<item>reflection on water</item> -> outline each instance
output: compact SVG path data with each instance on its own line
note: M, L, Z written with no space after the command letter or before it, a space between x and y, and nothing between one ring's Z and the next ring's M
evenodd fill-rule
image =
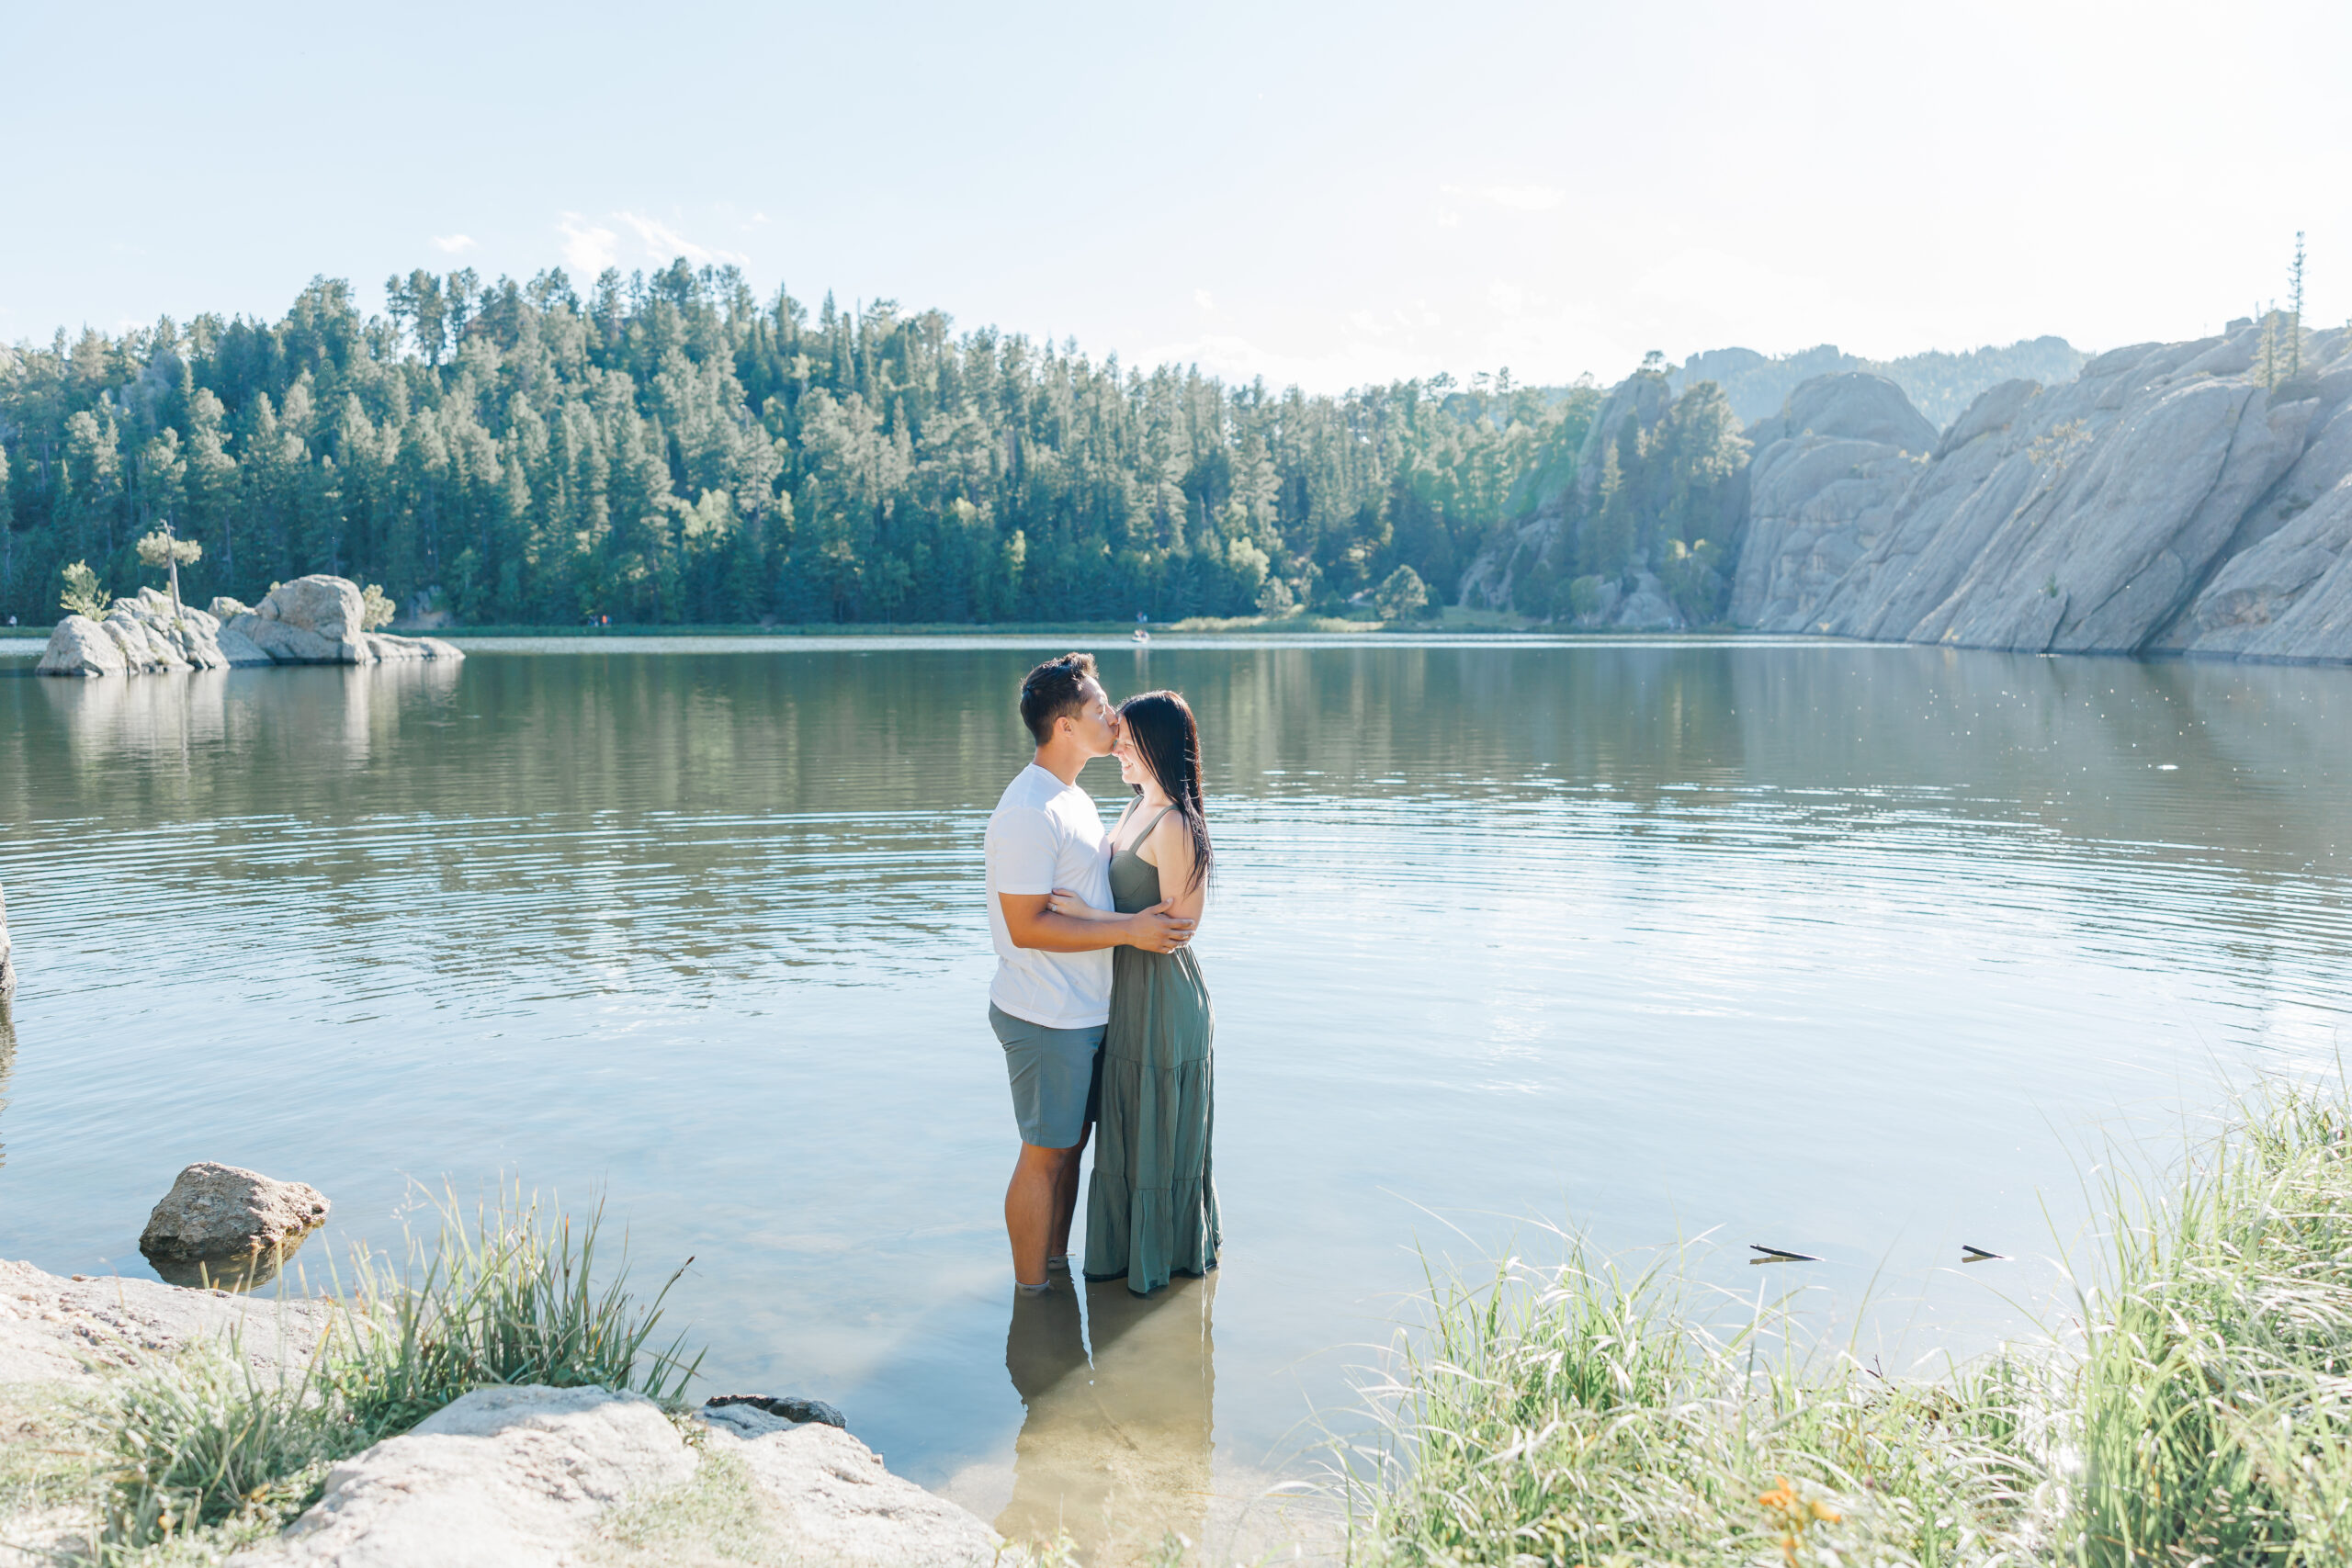
M1084 1340L1077 1291L1061 1283L1045 1296L1015 1296L1006 1345L1005 1363L1026 1412L1015 1445L1016 1476L1012 1499L995 1520L998 1530L1014 1542L1049 1541L1067 1531L1090 1564L1137 1556L1157 1548L1170 1533L1197 1543L1204 1539L1211 1496L1214 1375L1211 1316L1216 1278L1177 1280L1162 1293L1138 1298L1117 1280L1086 1287Z
M300 1252L308 1234L286 1245L205 1259L191 1260L146 1256L146 1261L157 1277L171 1284L245 1293L274 1283Z
M1102 1541L1200 1525L1300 1467L1306 1415L1348 1403L1347 1371L1410 1315L1421 1259L1541 1248L1532 1217L1580 1224L1604 1251L1712 1231L1729 1247L1703 1281L1752 1292L1747 1242L1799 1249L1808 1312L1891 1299L1910 1352L1984 1342L2058 1278L2040 1257L2081 1221L2075 1152L2104 1123L2176 1127L2220 1068L2331 1065L2352 999L2352 671L1788 644L1121 646L1103 654L1114 694L1172 685L1200 716L1220 859L1199 951L1219 1009L1218 1174L1230 1244L1217 1287L1213 1410L1204 1288L1139 1304L1095 1292L1068 1322L1008 1334L1001 1198L1014 1136L984 998L991 961L977 886L985 813L1027 755L1011 695L1042 645L842 643L475 653L467 661L76 682L0 676L0 868L23 976L0 1121L0 1252L59 1271L139 1270L138 1228L183 1165L209 1158L319 1186L335 1212L305 1257L396 1239L411 1178L469 1194L513 1174L576 1208L605 1192L647 1279L694 1255L664 1317L708 1346L711 1383L826 1398L900 1471L998 1514L1059 1517ZM1963 1271L1963 1241L2018 1260Z
M5 1130L9 1081L17 1049L17 1039L13 1018L11 998L0 996L0 1130ZM6 1150L5 1140L0 1140L0 1166L5 1166Z

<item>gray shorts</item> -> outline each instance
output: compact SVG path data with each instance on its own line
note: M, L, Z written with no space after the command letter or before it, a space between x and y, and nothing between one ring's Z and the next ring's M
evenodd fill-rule
M990 1003L988 1017L1004 1050L1016 1118L1023 1142L1040 1147L1058 1149L1076 1145L1098 1116L1101 1092L1101 1050L1106 1025L1072 1029L1050 1028L1015 1017Z

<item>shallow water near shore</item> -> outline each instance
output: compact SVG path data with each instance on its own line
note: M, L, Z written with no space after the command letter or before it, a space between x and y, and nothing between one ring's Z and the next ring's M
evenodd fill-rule
M1728 1296L1778 1298L1888 1365L1984 1348L2064 1299L2051 1253L2084 1222L2079 1178L2109 1134L2177 1146L2233 1074L2334 1072L2352 1019L2352 671L2019 656L1781 640L1188 639L1096 644L1113 694L1174 685L1201 716L1221 860L1199 952L1218 1010L1217 1172L1228 1242L1220 1273L1141 1303L1100 1287L1015 1314L998 1212L1014 1136L984 996L991 964L977 882L984 816L1026 755L1009 694L1054 639L481 642L462 665L286 670L82 683L38 679L0 648L0 873L23 986L0 1040L0 1253L58 1272L150 1272L134 1246L148 1210L187 1162L215 1158L319 1186L337 1207L296 1262L313 1281L353 1243L397 1247L413 1180L472 1195L513 1175L579 1209L605 1193L647 1286L692 1254L671 1319L709 1348L704 1390L823 1397L899 1471L1020 1531L1266 1544L1288 1526L1248 1499L1312 1468L1318 1411L1344 1425L1350 1374L1412 1318L1424 1260L1560 1256L1545 1221L1581 1225L1603 1252L1703 1237L1690 1268ZM1751 1242L1819 1256L1817 1264L1749 1266ZM1114 810L1120 786L1106 762L1083 780ZM1962 1268L1963 1243L2015 1259Z

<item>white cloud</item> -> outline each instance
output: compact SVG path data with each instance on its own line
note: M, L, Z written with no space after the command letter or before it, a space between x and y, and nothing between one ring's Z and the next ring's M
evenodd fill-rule
M477 246L477 242L469 236L462 233L430 236L430 243L446 254L457 254Z
M613 230L589 225L578 213L564 213L556 227L561 238L564 259L572 271L591 279L615 264L617 236Z
M1498 310L1508 314L1516 314L1525 302L1525 292L1516 286L1498 280L1489 283L1487 292L1488 302Z
M1205 288L1195 288L1193 296L1194 301L1201 310L1207 312L1216 312L1216 307L1211 294Z
M681 256L697 266L723 263L748 266L752 258L741 253L702 246L658 220L624 210L614 216L636 231L651 261L665 263Z

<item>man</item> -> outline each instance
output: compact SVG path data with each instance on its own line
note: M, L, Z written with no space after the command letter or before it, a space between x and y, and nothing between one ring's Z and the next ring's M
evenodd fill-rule
M1115 719L1090 654L1070 653L1035 668L1023 682L1019 711L1036 745L1034 760L1009 785L987 825L985 882L993 943L1001 961L990 992L989 1018L1005 1055L1023 1147L1004 1202L1017 1285L1029 1293L1047 1291L1053 1268L1066 1270L1080 1158L1100 1103L1100 1055L1112 987L1111 948L1126 944L1162 953L1184 945L1195 922L1171 915L1167 903L1120 919L1093 921L1052 913L1047 899L1056 887L1075 890L1095 909L1112 908L1104 832L1095 803L1075 782L1087 761L1112 753Z

